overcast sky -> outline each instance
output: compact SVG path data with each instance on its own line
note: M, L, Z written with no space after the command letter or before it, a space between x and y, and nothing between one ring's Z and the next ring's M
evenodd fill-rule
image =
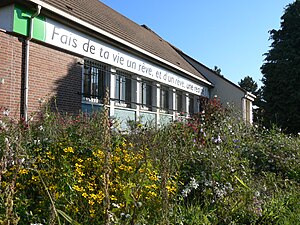
M221 69L221 73L227 78L237 84L243 78L248 75L250 76L261 85L260 81L262 77L260 68L263 63L264 58L263 54L267 52L271 43L269 40L269 30L280 28L280 19L284 12L284 8L295 0L188 0L113 0L100 0L105 4L132 20L138 24L145 24L160 36L180 49L184 52L205 65L210 68L217 66Z

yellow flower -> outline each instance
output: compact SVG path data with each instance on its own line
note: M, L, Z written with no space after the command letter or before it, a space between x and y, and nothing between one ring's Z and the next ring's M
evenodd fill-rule
M90 200L88 201L89 205L94 205L94 201L92 200Z
M82 193L82 196L85 198L89 197L88 196L88 194L86 193Z
M79 185L75 185L74 184L73 189L79 192L83 192L84 190L84 188L82 187L77 186Z
M89 212L91 213L95 213L95 210L94 209L90 209Z
M149 190L148 195L152 197L156 197L157 195L155 192L151 191L150 192Z
M110 197L111 200L117 200L116 196L112 195Z
M66 147L68 148L64 148L63 151L67 153L69 152L70 153L74 153L74 149L71 147Z
M121 149L122 148L118 147L114 150L118 153L122 152L121 151Z
M30 178L34 181L38 181L39 177L38 176L34 176L34 175Z
M167 185L166 187L167 191L171 194L175 194L176 190L177 190L176 187Z
M20 169L19 172L19 174L23 175L24 174L28 174L29 171L26 169Z

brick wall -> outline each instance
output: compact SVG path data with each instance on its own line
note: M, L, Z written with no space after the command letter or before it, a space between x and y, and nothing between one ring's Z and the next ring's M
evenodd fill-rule
M12 36L0 31L0 79L4 79L4 84L0 84L0 109L6 108L10 110L11 114L12 114L18 117L20 109L21 78L22 52L22 43L16 37Z
M67 112L73 114L79 113L81 107L81 98L80 94L81 90L82 68L77 63L80 58L38 43L30 42L29 75L29 88L28 109L29 115L35 112L40 106L42 100L50 100L51 109L57 109L62 112ZM21 107L22 91L21 86L23 69L24 58L22 61L22 47L24 50L24 44L18 40L18 38L2 32L0 32L0 78L5 77L5 84L0 85L0 96L5 96L0 98L0 106L9 108L12 114L19 116Z

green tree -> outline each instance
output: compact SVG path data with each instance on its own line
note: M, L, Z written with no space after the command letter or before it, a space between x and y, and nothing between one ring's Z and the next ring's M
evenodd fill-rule
M255 91L256 93L258 87L257 82L256 82L251 78L253 77L247 76L244 78L240 80L242 81L238 82L239 86L245 90L254 94L255 94Z
M271 49L264 55L266 56L265 61L261 68L263 75L263 99L265 100L264 109L264 115L265 125L276 124L290 133L296 133L300 131L300 51L300 0L296 0L294 3L290 4L285 8L285 12L281 18L281 28L278 30L270 30L270 39L272 40Z
M223 76L221 73L221 68L217 67L219 66L214 66L214 67L213 71L217 74L221 76Z

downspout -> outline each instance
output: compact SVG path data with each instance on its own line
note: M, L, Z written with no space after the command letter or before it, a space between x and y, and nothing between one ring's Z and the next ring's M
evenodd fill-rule
M23 118L27 123L28 117L28 95L29 77L29 56L30 42L33 37L33 26L34 18L38 16L40 14L41 10L41 6L39 5L37 5L36 12L30 17L29 22L29 27L30 25L28 37L25 40L25 65L24 84L24 103L23 107L24 111Z

